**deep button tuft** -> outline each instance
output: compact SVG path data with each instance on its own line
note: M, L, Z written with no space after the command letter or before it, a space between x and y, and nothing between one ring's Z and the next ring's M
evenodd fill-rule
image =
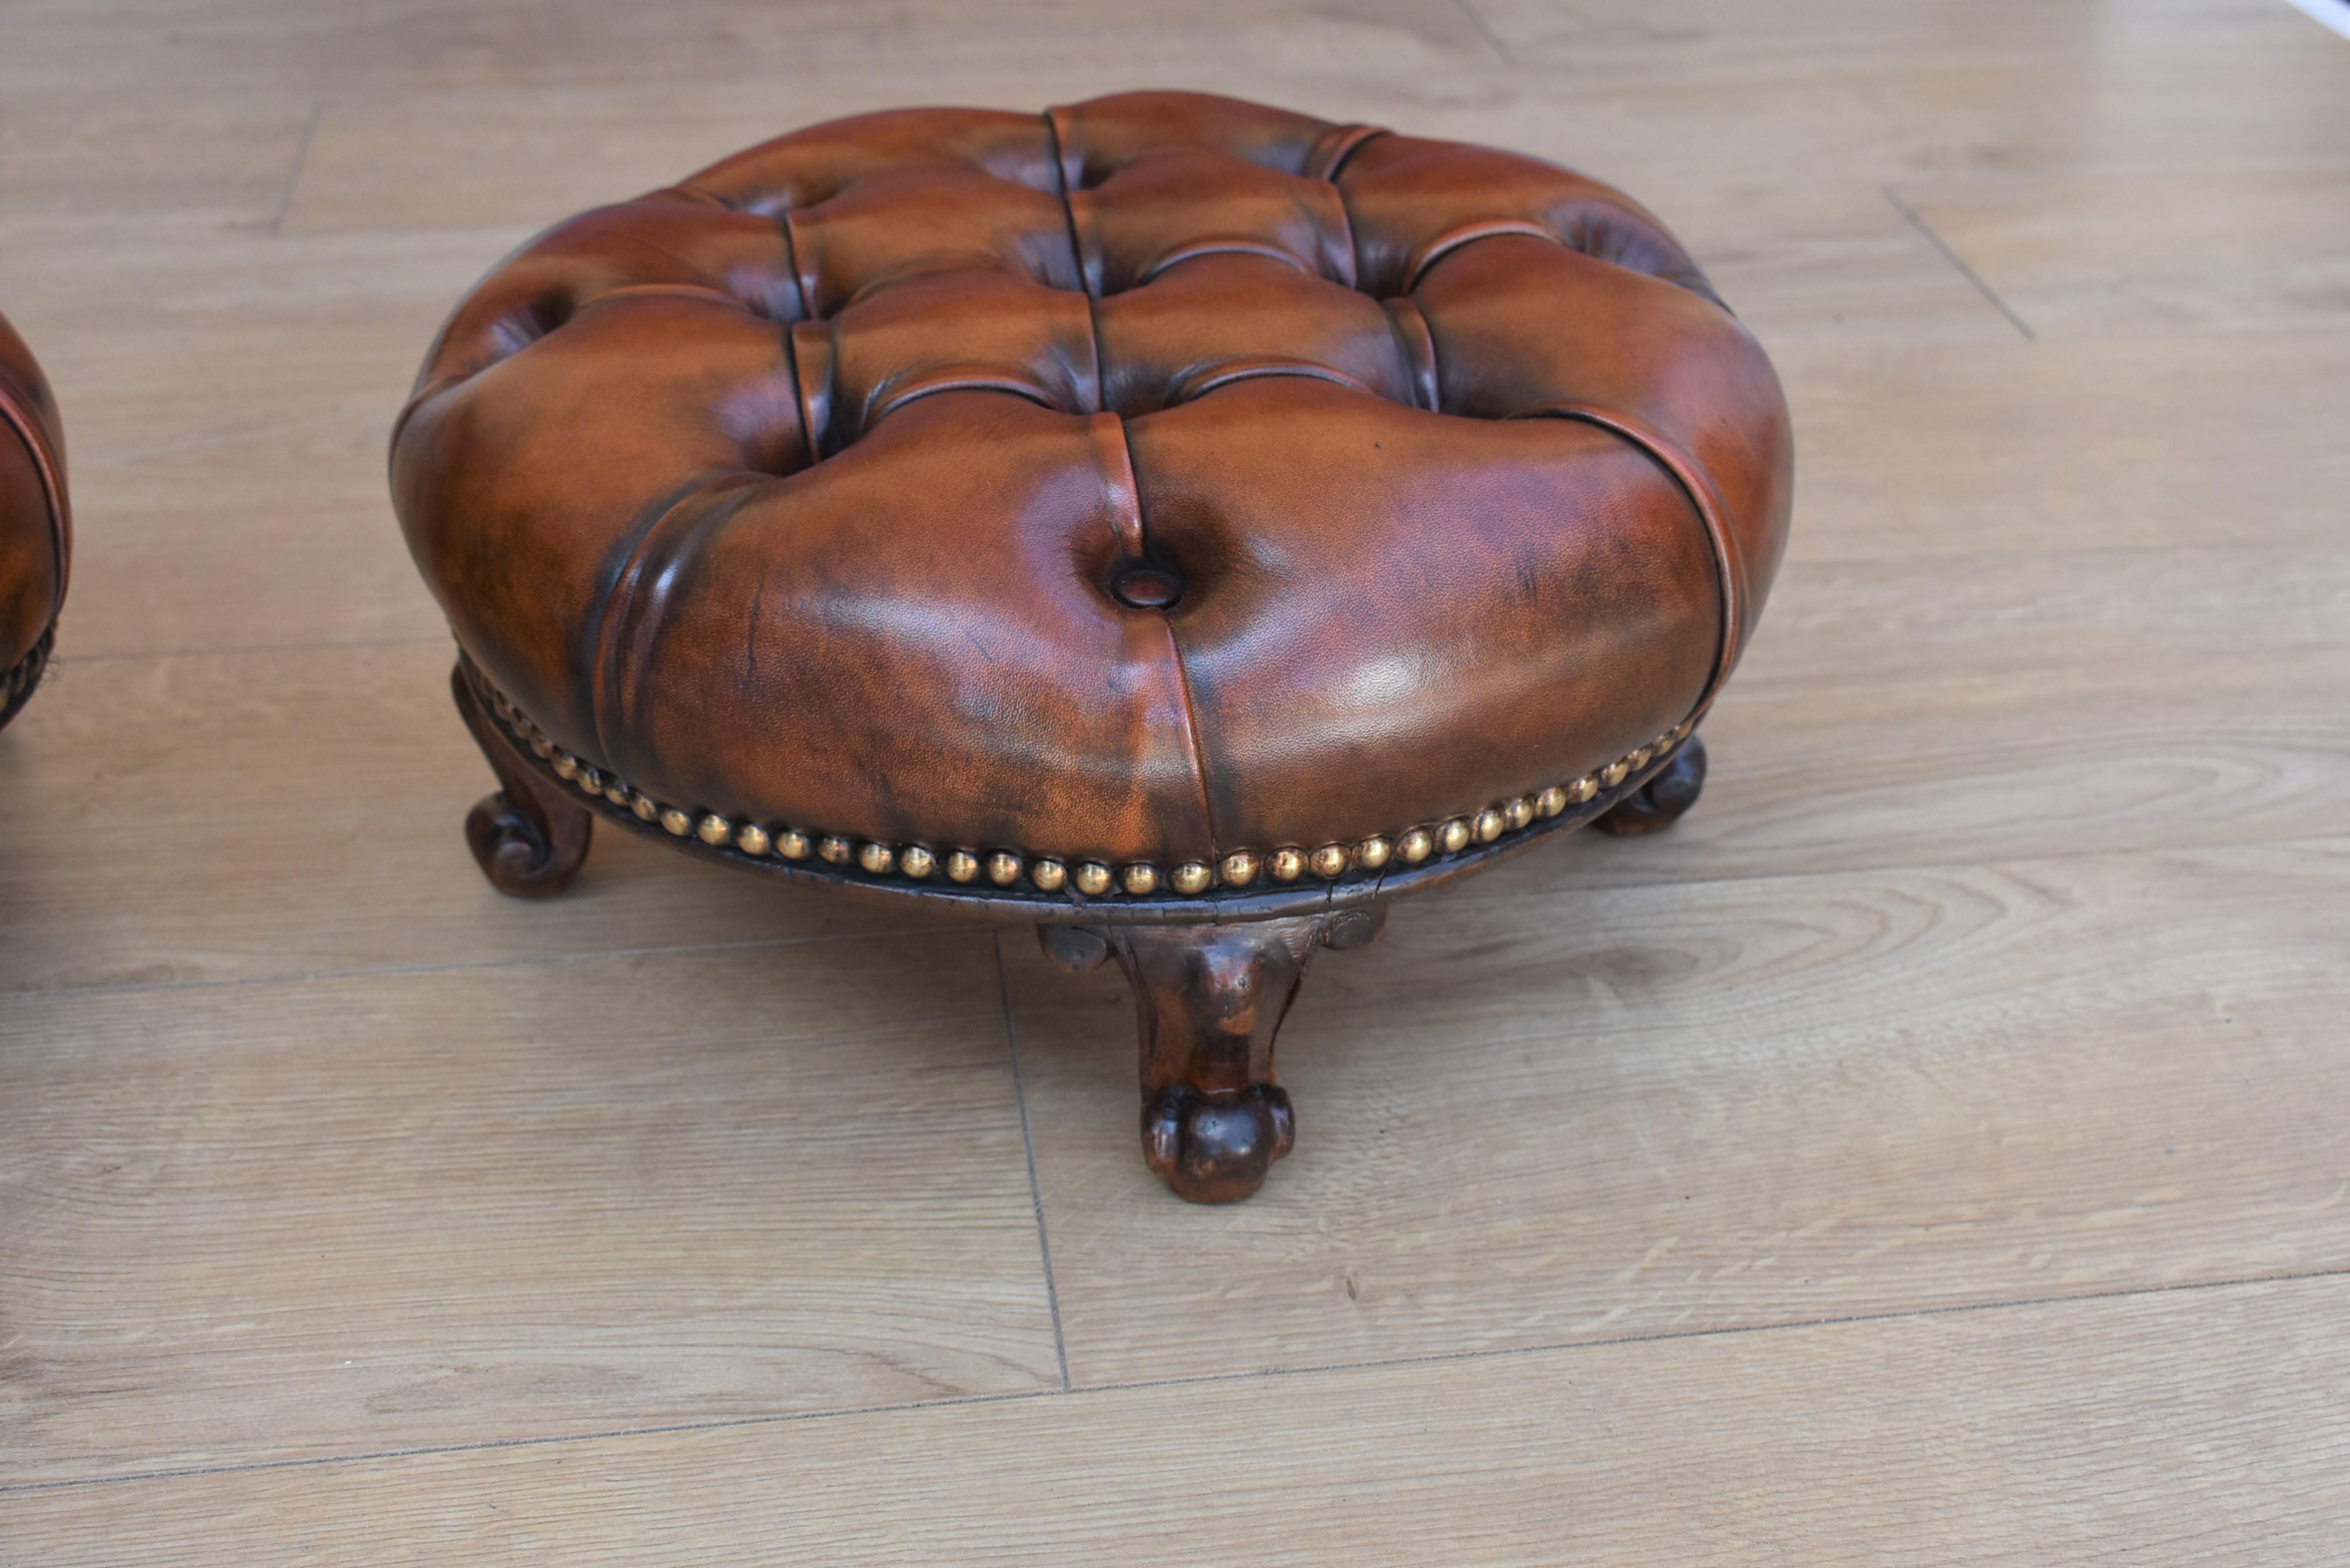
M1180 598L1185 585L1180 576L1165 566L1153 565L1129 567L1120 572L1112 581L1110 594L1121 603L1134 608L1162 609L1170 607Z

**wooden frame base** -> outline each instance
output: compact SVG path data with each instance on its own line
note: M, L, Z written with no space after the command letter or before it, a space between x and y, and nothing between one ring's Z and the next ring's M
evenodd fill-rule
M0 674L0 727L5 727L24 706L37 687L45 671L54 644L55 626L54 620L39 636L17 663Z
M548 897L564 891L584 862L591 843L594 821L590 813L527 761L493 721L460 666L452 675L452 694L462 717L503 787L477 803L467 815L464 829L467 844L485 876L502 892L520 897Z
M1005 920L1035 920L1041 946L1057 965L1078 972L1116 958L1138 1005L1143 1158L1180 1197L1201 1203L1230 1202L1252 1195L1295 1141L1295 1113L1274 1070L1276 1035L1318 950L1361 948L1380 934L1393 893L1449 879L1484 860L1432 867L1424 877L1333 888L1314 900L1284 894L1278 900L1204 900L1187 906L1055 905L952 892L896 892ZM598 814L642 831L647 826L616 799L567 789L490 710L461 661L451 682L459 711L503 787L474 805L465 820L465 839L487 878L502 892L536 898L563 891L586 859ZM1591 824L1615 835L1643 835L1670 826L1696 801L1705 777L1705 749L1693 735L1619 793L1596 805ZM662 834L683 849L722 850ZM798 879L813 876L770 864L764 867Z

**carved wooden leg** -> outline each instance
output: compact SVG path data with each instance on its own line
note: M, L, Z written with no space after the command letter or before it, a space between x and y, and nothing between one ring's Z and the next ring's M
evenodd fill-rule
M17 664L0 675L0 727L5 727L27 701L39 682L53 645L55 622L39 636Z
M1666 764L1637 790L1592 822L1594 827L1617 836L1640 836L1662 830L1674 823L1700 798L1708 762L1702 741L1693 735L1684 742Z
M1316 946L1357 947L1374 939L1384 921L1384 907L1226 925L1123 926L1105 929L1043 928L1039 933L1047 953L1068 969L1089 969L1115 953L1134 992L1139 1022L1143 1147L1146 1161L1180 1196L1196 1202L1227 1202L1250 1196L1295 1141L1290 1098L1274 1080L1274 1040Z
M458 710L503 787L473 805L465 821L465 837L474 857L492 884L502 892L521 897L547 897L563 891L585 860L591 840L593 818L589 811L522 761L480 702L461 668L452 672L452 690Z

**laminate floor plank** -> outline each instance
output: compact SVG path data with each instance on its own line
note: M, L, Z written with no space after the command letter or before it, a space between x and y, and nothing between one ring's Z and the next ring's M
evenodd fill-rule
M2350 444L2332 438L2324 413L2350 395L2350 330L2322 328L2296 332L2123 337L2087 340L1856 348L1797 341L1771 347L1798 431L1794 547L1814 559L1869 556L1914 563L1922 586L1952 557L1985 553L2242 545L2339 554L2345 542L2334 497L2350 485Z
M2105 1561L2318 1568L2338 1560L2339 1522L2350 1502L2350 1287L2339 1277L1737 1334L854 1415L755 1426L0 1494L0 1536L49 1568L160 1560L197 1567L296 1558L326 1565L514 1560L648 1568L723 1560L1003 1564L1104 1560L1154 1564L1476 1563L1489 1568L1742 1563L1819 1567Z
M577 953L852 937L958 924L939 914L776 888L752 877L699 864L606 825L577 881L562 898L525 901L496 893L479 874L462 838L465 811L495 785L448 696L452 644L435 642L63 664L0 742L0 787L17 806L0 819L0 991L167 985L355 971L480 965Z
M1057 1387L1057 1363L991 946L984 932L879 940L868 962L803 946L514 965L486 970L0 1002L0 1485ZM23 1541L0 1524L0 1562Z
M2350 1000L2350 839L1599 891L1563 898L1526 862L1397 909L1378 948L1318 960L1283 1035L1281 1075L1298 1106L1298 1146L1253 1200L1230 1210L1184 1206L1139 1163L1131 1064L1103 1046L1129 1026L1130 1003L1114 970L1068 977L1009 931L1003 940L1071 1376L1086 1386L1771 1324L2350 1268L2350 1167L2340 1128L2350 1077L2339 1028Z
M1912 207L1987 284L2044 335L2279 331L2350 326L2350 145L2343 161L2332 168L2109 177L2054 175L1930 182L1901 192ZM2350 98L2350 47L2343 47L2336 91Z

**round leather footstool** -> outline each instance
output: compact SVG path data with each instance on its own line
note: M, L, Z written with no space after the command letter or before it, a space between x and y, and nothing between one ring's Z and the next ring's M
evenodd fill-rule
M38 684L52 648L56 618L66 591L69 559L69 514L65 481L63 434L49 389L33 355L5 317L0 316L0 726L13 718Z
M491 272L444 326L392 438L392 488L406 535L460 642L456 701L503 784L466 822L480 865L508 893L557 891L582 862L595 816L745 872L1037 926L1052 957L1079 970L1116 957L1139 1004L1145 1158L1185 1198L1220 1201L1253 1192L1294 1136L1273 1061L1274 1035L1315 950L1369 941L1389 901L1590 822L1627 833L1665 826L1695 798L1704 763L1693 734L1750 633L1783 545L1792 454L1783 398L1765 358L1658 221L1613 189L1534 159L1199 95L1140 92L1028 115L962 109L882 112L785 135L665 189L559 223Z

